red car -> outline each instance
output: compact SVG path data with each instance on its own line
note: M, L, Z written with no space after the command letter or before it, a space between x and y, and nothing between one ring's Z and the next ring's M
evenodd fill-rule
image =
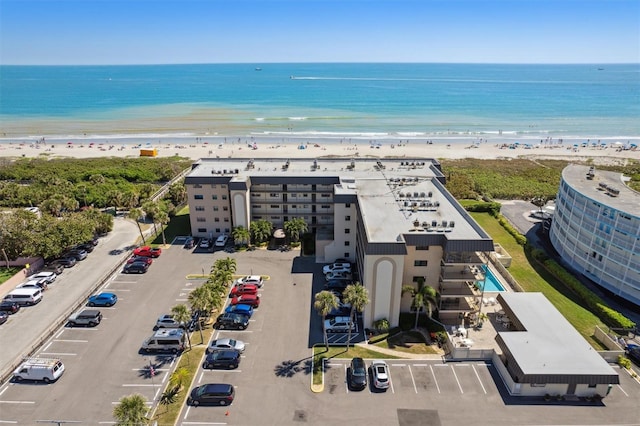
M239 295L250 294L255 295L258 293L258 289L257 285L249 284L241 284L237 285L232 288L230 296L233 297Z
M141 263L145 263L149 265L151 265L153 261L150 257L138 256L134 256L127 260L127 264L131 264L136 262Z
M260 297L256 294L244 294L237 296L233 297L231 301L231 305L244 304L252 306L254 308L258 308L260 304Z
M145 246L134 249L133 254L136 256L138 256L156 258L160 256L162 251L160 248L153 248L149 246Z

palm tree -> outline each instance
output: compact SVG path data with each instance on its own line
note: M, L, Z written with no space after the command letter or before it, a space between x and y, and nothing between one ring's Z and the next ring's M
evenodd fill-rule
M169 379L169 387L178 390L182 389L183 386L190 377L190 371L185 367L180 367L175 370L171 375Z
M212 271L211 277L213 282L216 282L225 286L231 282L235 273L237 268L237 264L236 260L229 257L223 259L219 259L215 262L214 267Z
M215 306L215 302L220 303L222 302L222 298L219 294L216 301L213 301L214 295L208 286L203 285L193 290L188 296L188 300L191 307L192 311L203 312L207 312L207 321L211 313L212 307ZM201 341L203 344L204 342L203 334L200 320L197 321L198 329L200 333Z
M365 306L370 302L368 290L358 282L347 286L343 293L344 297L344 302L351 305L350 320L355 324L355 312L362 312ZM349 329L347 344L347 351L349 348L351 333L351 326Z
M188 324L191 318L191 315L188 308L185 304L179 304L172 307L171 311L174 319L175 320L180 323ZM189 349L192 348L191 344L190 335L189 331L185 328L185 333L186 333L189 345Z
M165 228L166 225L170 222L170 218L168 213L163 210L159 210L156 214L156 219L161 225L162 237L163 241L163 245L166 245Z
M324 335L325 345L327 350L329 349L327 333L325 323L326 316L334 309L338 307L339 305L338 297L330 291L321 291L315 295L314 307L318 313L322 316L323 331Z
M238 226L233 229L232 234L234 241L240 244L246 245L249 243L250 237L250 233L248 229L242 226Z
M129 426L148 425L148 419L146 416L147 411L146 398L139 394L133 394L131 395L122 397L117 405L113 408L113 415L116 420L116 425L125 426Z
M265 219L261 219L256 221L251 222L250 227L250 232L252 236L255 243L261 243L269 240L271 236L273 228L273 224Z
M432 313L432 307L436 306L438 292L433 288L425 284L425 279L421 277L417 279L417 287L410 285L406 285L402 287L402 295L409 293L412 298L412 306L416 311L416 315L414 329L418 329L418 324L419 314L422 308L426 308L428 317L431 317Z
M140 209L136 208L133 208L128 212L127 217L135 221L139 229L140 234L142 239L143 245L147 243L146 242L139 221L144 217L143 213Z
M304 219L300 218L294 218L284 223L284 229L287 234L293 241L298 242L300 235L304 233L308 230L308 226Z

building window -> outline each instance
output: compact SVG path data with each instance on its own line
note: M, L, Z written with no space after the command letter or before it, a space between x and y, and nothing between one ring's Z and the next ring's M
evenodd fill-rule
M427 251L429 250L429 246L416 246L416 250L419 251Z
M215 188L213 189L217 188L217 185L216 184L211 184L211 188Z
M350 255L350 253L346 252L345 252L343 256L345 259L348 259Z
M207 228L198 228L198 233L205 233L207 232Z
M222 200L227 200L227 195L222 195Z
M214 217L214 222L219 222L220 220L217 216L215 219Z
M203 200L204 198L202 194L195 194L194 197L194 199L199 200Z
M206 218L202 217L197 217L196 220L198 222L206 222Z
M218 198L218 196L216 195L212 195L212 199L215 200L219 199Z
M546 384L538 383L530 383L530 387L546 387Z
M228 206L223 206L223 211L228 211Z
M223 219L225 220L223 221L228 223L229 222L229 218L227 217L226 217Z
M195 206L195 211L204 211L205 209L205 207L203 206Z
M321 208L324 209L330 209L331 206L329 205L321 205Z
M304 193L306 194L303 194L303 196L304 198L308 198L308 194Z
M345 216L345 221L350 221L351 219L350 215L346 215L348 216Z
M425 277L423 276L413 276L412 281L413 282L417 283L419 279L420 280L425 280Z
M194 184L193 187L196 188L202 188L202 185L200 184Z
M345 228L344 233L346 234L350 234L350 228Z
M279 207L279 205L270 205L270 208L274 209L278 209Z
M350 246L350 241L345 241L344 246Z
M279 198L279 194L275 193L271 193L268 195L272 198Z
M221 184L220 187L224 189L228 187L227 186L226 184Z
M297 198L297 194L294 193L289 195L291 196L289 197L293 198Z
M352 207L351 206L351 204L349 203L345 203L345 207L348 208Z
M328 194L324 193L322 195L321 193L321 198L328 198L332 195L330 194Z
M293 209L297 209L297 205L292 205L291 208Z
M219 211L219 207L218 206L214 206L213 209L213 211Z
M427 265L427 260L414 260L414 266L419 267L426 267Z
M260 197L260 194L258 193L252 193L251 196L254 197Z

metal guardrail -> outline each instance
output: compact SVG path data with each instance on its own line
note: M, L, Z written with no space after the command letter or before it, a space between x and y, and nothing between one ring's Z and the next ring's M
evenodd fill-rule
M14 359L4 370L0 371L0 383L4 383L11 378L13 371L18 368L25 358L32 357L35 353L58 329L66 324L69 316L74 312L86 304L88 297L94 293L99 288L106 283L111 275L121 268L131 253L128 251L123 251L123 255L118 263L100 278L97 282L98 284L90 288L72 307L68 309L42 333L32 344L27 351Z

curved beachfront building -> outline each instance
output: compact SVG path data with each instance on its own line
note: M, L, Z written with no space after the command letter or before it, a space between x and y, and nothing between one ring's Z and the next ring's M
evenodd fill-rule
M617 295L640 306L640 194L625 185L623 176L619 173L597 170L590 166L569 165L563 170L561 182L556 202L556 209L550 231L550 240L554 247L568 265L597 284Z

